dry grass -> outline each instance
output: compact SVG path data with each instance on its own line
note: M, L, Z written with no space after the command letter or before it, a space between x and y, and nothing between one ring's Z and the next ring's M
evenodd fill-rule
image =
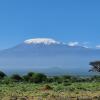
M5 84L1 85L0 86L0 100L100 100L100 83L73 83L72 85L68 86L63 86L63 84L47 84L49 85L41 84L24 84L26 83L20 84L18 84L14 83L16 84L3 85Z

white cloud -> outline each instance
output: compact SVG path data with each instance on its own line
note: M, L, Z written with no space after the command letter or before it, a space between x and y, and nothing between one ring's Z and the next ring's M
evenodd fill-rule
M89 42L83 42L82 46L85 48L91 48L89 46Z
M76 41L72 42L70 42L69 41L68 46L73 46L71 47L76 46L80 46L86 48L90 48L89 45L89 43L87 42L80 43Z
M71 46L79 46L79 42L69 42L68 45Z
M89 48L91 47L85 46L81 46L85 48Z
M97 45L96 48L100 49L100 45Z

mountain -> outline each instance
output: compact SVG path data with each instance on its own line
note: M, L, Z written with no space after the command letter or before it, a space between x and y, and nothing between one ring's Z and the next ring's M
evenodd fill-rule
M99 60L100 58L100 50L98 49L87 48L80 46L70 46L64 43L59 42L52 39L46 38L34 38L36 39L32 39L26 40L22 43L16 46L15 47L0 51L0 69L7 72L8 73L13 73L17 72L24 73L29 71L33 71L40 72L50 75L70 74L81 75L90 75L91 73L87 71L90 69L89 62L92 61Z

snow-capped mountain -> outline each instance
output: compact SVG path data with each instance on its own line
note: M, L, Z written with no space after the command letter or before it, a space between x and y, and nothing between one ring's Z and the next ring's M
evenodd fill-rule
M53 40L55 39L47 38L36 38L34 39L29 39L24 41L24 43L29 44L44 44L48 45L55 44L60 44L60 42Z
M11 72L21 72L21 73L30 71L34 71L41 72L52 75L59 74L69 74L84 75L91 74L87 71L90 69L89 63L90 61L99 60L100 58L100 50L87 48L81 46L75 45L68 45L64 43L57 41L53 39L45 38L34 38L36 39L32 39L26 40L22 43L12 48L7 49L2 51L0 51L0 69L4 71Z

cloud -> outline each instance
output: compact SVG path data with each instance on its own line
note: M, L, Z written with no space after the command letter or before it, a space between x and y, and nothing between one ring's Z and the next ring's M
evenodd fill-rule
M85 48L91 48L89 46L89 42L83 42L82 46Z
M79 46L79 42L69 42L68 45L71 46Z
M85 48L89 48L91 47L85 46L81 46Z
M74 47L72 46L80 46L86 48L91 48L89 46L89 42L86 42L80 43L76 41L72 42L70 42L66 45Z
M97 45L96 48L100 49L100 45Z

